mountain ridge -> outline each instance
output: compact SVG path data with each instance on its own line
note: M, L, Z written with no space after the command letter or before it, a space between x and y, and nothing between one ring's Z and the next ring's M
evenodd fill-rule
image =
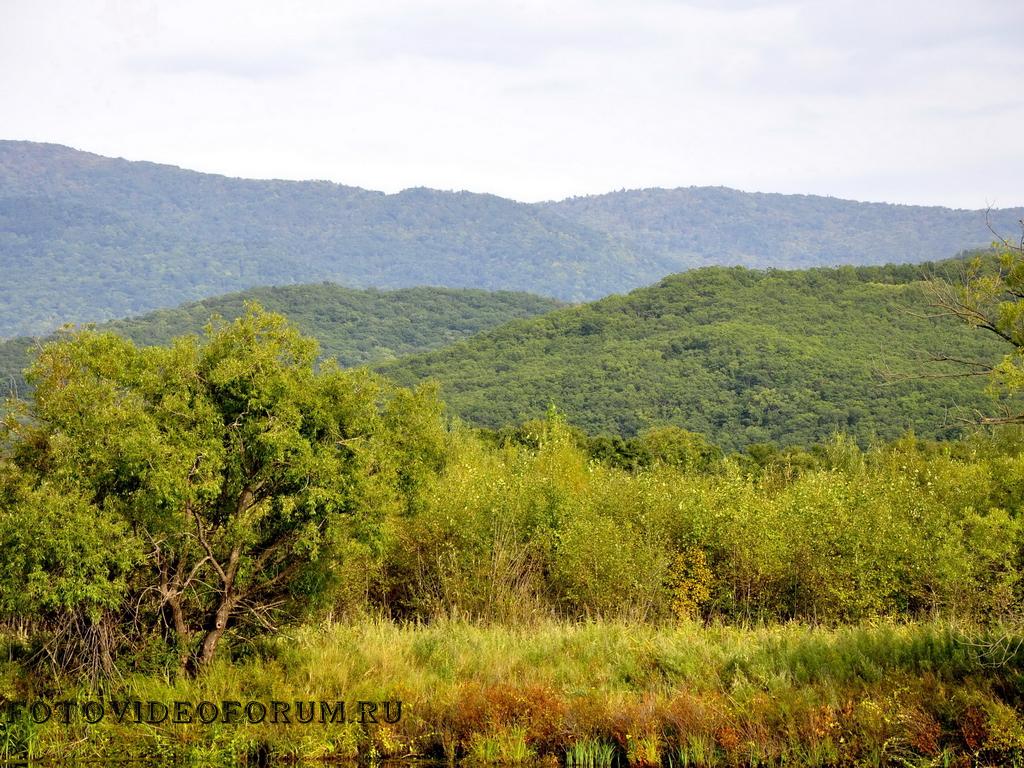
M592 300L652 283L668 274L707 265L794 268L843 263L915 262L945 257L992 242L981 211L857 202L818 196L747 193L725 187L683 187L608 193L544 203L522 203L490 194L414 187L391 194L326 181L254 180L197 172L170 165L105 157L54 144L0 141L0 272L0 337L45 334L65 322L104 321L257 286L331 281L354 287L402 288L420 285L532 292L568 301ZM1024 209L995 211L996 227L1010 232Z
M268 176L239 176L218 172L193 169L171 163L146 160L133 160L120 156L110 156L54 142L47 142L24 139L0 139L0 149L7 145L18 145L57 150L78 156L87 156L101 160L133 165L148 166L233 181L278 182L285 184L323 184L385 197L399 196L409 192L424 191L458 195L462 194L497 198L527 206L548 206L577 201L647 192L659 193L692 190L709 190L733 192L751 196L829 200L867 205L917 209L935 209L954 212L977 212L987 210L947 206L859 199L828 194L747 190L725 185L691 185L636 187L555 198L548 198L530 202L502 196L494 192L463 189L446 189L417 185L390 192L347 184L329 179L310 178L296 179ZM1024 206L993 207L992 210L1024 210Z

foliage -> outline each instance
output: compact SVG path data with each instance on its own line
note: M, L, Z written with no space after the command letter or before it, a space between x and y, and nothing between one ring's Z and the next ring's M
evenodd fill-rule
M352 286L402 287L432 285L532 291L570 300L588 300L650 283L672 272L713 264L792 268L843 263L879 263L951 257L965 248L984 246L988 237L983 212L863 203L814 196L750 194L722 188L650 189L527 205L491 195L417 188L391 195L320 181L296 182L234 179L153 164L106 158L53 145L3 140L0 153L0 337L48 333L64 322L100 321L260 285L329 280ZM996 225L1013 226L1021 209L995 212Z
M995 243L997 254L995 258L985 259L977 257L960 264L955 276L948 273L934 277L929 284L932 305L940 316L945 315L960 319L971 327L987 331L1010 348L998 361L960 356L946 360L964 368L963 376L987 376L990 382L990 390L1000 399L998 415L982 415L983 423L1024 423L1024 415L1014 397L1024 386L1024 237L1016 244L1005 240Z
M411 188L393 196L322 181L295 182L232 179L169 167L100 157L58 146L0 141L0 268L6 277L0 288L0 337L48 333L62 323L105 320L259 285L282 285L330 280L354 287L396 288L430 285L501 290L526 290L572 299L600 296L626 283L636 286L663 274L606 235L547 210L488 195Z
M692 548L687 551L676 553L669 575L668 585L671 612L679 620L698 618L711 597L713 574L707 563L706 557L702 549Z
M910 437L864 450L842 436L812 452L779 454L761 464L735 454L704 468L658 463L634 469L593 457L559 416L532 428L537 446L511 442L499 446L460 427L449 438L448 462L416 513L402 520L373 572L379 591L369 597L368 610L421 621L451 616L514 622L554 614L576 619L595 617L653 620L686 617L728 622L798 620L838 623L882 617L956 616L985 622L1012 616L1024 597L1019 568L1024 554L1024 458L1017 434L979 436L957 443L931 443Z
M6 416L1 543L20 552L0 568L0 610L38 619L40 631L72 625L113 661L125 647L142 654L155 637L184 659L208 660L226 631L240 639L327 609L346 616L378 611L399 619L435 620L446 616L514 622L544 616L747 622L794 619L838 623L882 617L957 616L988 623L1020 609L1024 490L1024 437L1011 429L941 444L906 436L866 448L842 434L806 449L754 446L726 456L699 435L674 426L653 426L632 439L591 437L550 408L546 417L493 433L443 421L436 391L396 389L367 371L314 366L316 346L276 316L251 308L244 317L211 325L202 339L181 336L169 347L139 347L115 335L81 329L45 347L33 366L34 396Z
M808 449L756 447L724 456L696 434L663 425L616 444L589 436L551 408L546 417L495 433L443 421L435 390L398 390L365 370L315 369L315 345L280 319L251 307L243 317L164 347L142 348L111 334L80 330L45 347L33 368L33 399L13 406L5 419L0 475L0 549L0 602L8 659L0 683L4 697L82 696L79 675L34 676L18 644L44 645L65 662L99 650L105 694L145 700L302 699L403 700L400 723L318 729L293 725L176 723L157 729L106 721L92 728L0 721L0 754L92 758L118 754L148 759L241 760L424 756L516 763L561 754L576 765L838 763L933 762L967 756L981 764L1008 764L1024 756L1024 723L1020 716L1021 639L1010 624L1024 600L1024 427L1004 427L941 443L905 436L865 448L841 434ZM207 649L225 605L242 595L222 626L235 660ZM205 662L191 678L174 674L187 655ZM289 618L306 620L287 635L266 630ZM320 621L332 611L344 624Z
M986 212L850 201L831 197L744 192L724 187L689 187L672 189L640 189L573 198L544 204L553 211L619 239L666 266L665 273L712 265L736 265L757 268L804 269L817 266L852 265L878 265L895 262L918 262L954 256L960 251L989 245ZM1022 212L1020 208L988 211L989 220L999 228L1015 227Z
M664 446L698 447L699 462L656 459L630 465L566 423L557 412L522 428L518 439L502 439L456 424L445 431L434 392L393 390L363 371L312 370L312 348L276 318L252 314L212 332L205 342L183 339L170 348L138 348L116 337L86 331L48 347L36 365L37 389L30 414L10 414L1 531L4 546L20 552L0 569L0 610L41 619L43 629L71 611L78 627L134 628L123 641L135 648L154 633L172 648L207 660L226 629L239 637L324 608L348 616L381 612L398 619L433 620L448 617L517 622L548 616L658 620L688 618L734 622L802 620L835 624L875 618L958 617L980 622L1000 621L1019 611L1024 592L1019 569L1024 556L1024 438L1013 429L940 444L906 437L864 449L841 435L813 449L709 456L696 436L671 430L652 430L663 456L685 455ZM66 524L90 530L75 536Z
M7 416L1 442L5 481L0 509L0 550L18 553L3 564L0 607L52 627L66 626L72 614L87 627L110 626L114 635L100 631L103 668L123 649L140 648L152 634L163 635L184 661L209 662L226 631L244 634L272 629L281 618L298 618L318 606L317 597L332 587L338 555L353 529L345 517L359 513L359 526L414 505L424 475L439 468L440 407L430 390L399 392L365 371L346 373L329 364L315 370L316 344L286 324L283 318L250 305L242 318L209 326L204 337L179 336L170 347L139 347L113 334L82 329L45 346L29 371L33 399ZM67 661L66 644L61 644L61 661Z
M408 357L378 368L405 385L432 378L441 382L443 396L453 412L474 423L496 429L541 417L552 403L588 433L608 436L604 451L634 465L646 463L672 433L648 434L640 441L626 445L614 441L670 424L697 433L726 451L755 444L812 445L839 431L853 435L863 446L874 437L893 439L909 428L926 437L953 437L961 431L957 413L984 407L989 401L979 380L934 376L950 369L926 364L928 354L962 357L994 355L999 345L982 332L920 317L920 308L926 301L924 270L912 266L812 269L794 272L709 268L672 276L651 287L531 319L514 321L439 351ZM927 367L929 377L914 376Z

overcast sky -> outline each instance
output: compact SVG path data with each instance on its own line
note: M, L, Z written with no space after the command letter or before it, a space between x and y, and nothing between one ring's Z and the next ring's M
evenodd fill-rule
M1024 2L1017 0L626 1L468 2L322 2L87 0L0 0L0 138L56 142L99 153L239 176L329 180L392 192L414 185L488 192L527 201L650 186L724 185L745 190L824 194L853 199L976 208L1024 205Z

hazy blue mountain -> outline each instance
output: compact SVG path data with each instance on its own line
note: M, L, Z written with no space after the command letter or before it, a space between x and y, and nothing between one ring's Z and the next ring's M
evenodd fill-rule
M392 195L321 181L290 182L235 179L155 164L107 158L51 144L0 140L0 337L48 332L62 323L111 319L257 285L334 281L351 286L391 288L425 285L529 291L568 300L591 299L651 283L668 273L706 264L743 264L758 267L902 261L944 257L991 241L981 212L858 203L818 197L749 194L720 188L655 189L528 205L490 195L416 188ZM1022 209L996 212L996 227L1012 232Z
M916 263L955 255L959 251L989 245L996 238L986 224L986 211L855 202L831 197L744 192L722 187L692 187L673 189L649 189L575 198L544 205L547 209L621 240L631 249L658 260L674 271L713 264L792 269L843 264L874 265L893 263ZM993 210L990 215L992 228L1006 237L1019 236L1023 208Z

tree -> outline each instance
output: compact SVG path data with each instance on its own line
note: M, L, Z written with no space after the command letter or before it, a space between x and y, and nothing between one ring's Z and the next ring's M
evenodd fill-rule
M953 364L959 370L951 375L986 376L990 378L990 390L999 400L1000 413L996 415L982 415L978 420L985 424L1024 423L1024 411L1015 404L1013 396L1024 388L1024 234L1016 244L1001 237L994 245L995 256L977 256L962 264L957 275L931 279L929 286L934 317L950 316L991 333L1011 347L998 362L945 355L934 356L934 361Z
M365 371L344 371L328 363L316 369L317 344L291 328L283 318L250 304L245 315L231 323L212 321L203 337L181 336L168 347L139 347L113 334L82 329L44 347L27 374L35 388L31 399L6 417L0 443L8 481L0 486L0 548L9 548L25 530L36 530L39 551L0 572L0 607L32 609L41 617L76 613L94 627L113 610L121 636L136 641L157 631L179 651L181 662L193 668L209 663L230 628L240 632L273 629L281 618L301 616L329 593L348 518L357 514L364 524L401 511L443 459L439 401L432 390L404 391ZM78 541L80 564L64 575L76 583L31 604L12 599L41 575L52 577L67 528ZM43 494L57 495L66 511L54 506L50 528L30 518L44 504L27 502ZM118 553L114 563L101 553Z
M718 461L722 458L722 451L707 441L704 436L672 425L647 428L639 436L639 442L647 449L653 460L681 468L687 471L706 472Z

